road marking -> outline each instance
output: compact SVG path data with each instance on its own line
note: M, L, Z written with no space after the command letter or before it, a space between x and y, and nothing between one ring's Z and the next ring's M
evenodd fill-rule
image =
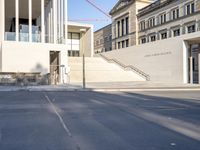
M105 105L105 103L99 101L94 99L90 100L90 101L100 105Z
M128 94L124 95L123 96L131 98L134 98L146 101L150 101L148 100L152 101L153 99L148 98L144 98L139 96Z
M55 113L59 119L60 122L64 129L68 135L68 136L72 137L72 135L69 129L63 120L62 116L59 114L55 106L51 101L49 97L45 94L45 97L46 99L52 107Z
M176 146L176 143L170 143L171 146Z

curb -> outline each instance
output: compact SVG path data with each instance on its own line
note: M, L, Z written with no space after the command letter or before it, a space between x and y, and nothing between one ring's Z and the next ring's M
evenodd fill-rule
M43 89L37 88L39 89L30 88L26 88L22 87L24 88L13 88L9 89L9 88L0 89L0 92L15 92L20 91L37 92L134 92L151 91L200 91L200 88L198 87L194 88L196 87L187 88L189 87L181 87L173 88L175 87L165 88L166 87L155 88L151 87L153 88L97 88L77 89L73 88L75 89L60 88L62 89L50 88Z

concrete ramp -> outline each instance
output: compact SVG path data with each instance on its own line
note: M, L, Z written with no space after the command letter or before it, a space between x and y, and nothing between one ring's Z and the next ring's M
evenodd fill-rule
M87 57L86 59L85 57L86 78L86 82L119 82L138 81L146 81L146 79L142 76L130 70L127 70L120 66L115 63L111 63L100 57ZM83 77L82 70L82 57L70 57L69 60L69 64L71 68L70 75L70 83L75 83L82 82L82 75Z

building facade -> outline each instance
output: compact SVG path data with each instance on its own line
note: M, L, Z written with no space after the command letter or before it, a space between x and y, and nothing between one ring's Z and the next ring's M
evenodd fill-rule
M68 55L67 48L67 27L64 25L67 24L67 0L1 0L0 3L0 72L19 73L38 73L44 76L50 75L51 83L55 84L60 83L66 83L67 77L66 71L68 66L67 59Z
M110 14L112 18L112 49L119 49L131 46L139 44L138 43L138 23L137 18L138 10L148 5L153 1L150 0L119 0L118 2L113 8L110 12Z
M103 52L111 51L112 49L112 25L110 24L94 32L94 52L95 54Z
M112 59L112 58L116 59L126 66L131 65L142 71L150 76L150 81L160 82L188 84L200 84L200 16L200 0L156 0L156 1L138 10L137 19L138 26L134 21L129 23L136 27L136 32L138 43L136 41L136 46L132 46L127 48L121 49L123 48L121 42L119 45L120 50L104 53L108 58ZM119 21L117 24L123 24L124 21ZM119 30L119 34L124 31ZM127 12L123 10L122 14ZM113 33L115 34L116 28Z
M163 1L159 0L140 10L138 15L139 25L139 43L142 44L149 42L154 42L158 40L164 40L169 38L176 37L187 34L189 34L200 31L200 0L181 0L183 1L175 0L167 0ZM199 83L199 61L200 45L200 41L188 41L189 47L187 51L189 63L189 70L190 72L189 77L190 83Z
M80 23L74 22L68 22L68 56L71 57L82 57L84 51L85 56L88 57L93 57L94 49L93 41L94 41L93 25Z
M139 43L142 44L148 42L153 42L157 40L167 39L167 38L179 36L183 34L187 34L198 31L200 30L200 1L198 0L181 0L183 1L175 0L157 0L157 1L144 8L140 10L139 11L138 17L139 25Z

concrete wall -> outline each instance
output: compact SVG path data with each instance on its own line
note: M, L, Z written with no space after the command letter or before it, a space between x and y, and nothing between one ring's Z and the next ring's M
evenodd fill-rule
M46 74L50 72L50 61L49 59L50 51L60 51L61 53L61 60L60 65L64 65L67 66L67 49L66 45L50 44L33 43L13 42L8 42L4 41L6 42L2 42L2 72L41 72L42 74Z
M2 70L2 42L0 40L0 73Z
M85 50L85 55L89 57L93 57L94 53L94 47L93 43L94 39L93 32L93 28L89 28L85 34L84 37L83 41L84 43L84 47L83 47Z
M0 42L3 40L4 36L4 25L5 27L4 22L4 12L5 14L4 9L4 1L2 0L0 2Z
M146 73L150 75L150 80L153 81L161 82L182 83L187 83L188 75L187 63L188 58L187 53L187 45L184 41L192 40L196 39L200 37L200 32L196 32L196 33L189 34L174 38L171 38L141 45L134 46L127 48L119 50L111 51L112 52L102 53L106 56L110 58L114 58L118 60L122 63L126 65L132 65L136 67Z

